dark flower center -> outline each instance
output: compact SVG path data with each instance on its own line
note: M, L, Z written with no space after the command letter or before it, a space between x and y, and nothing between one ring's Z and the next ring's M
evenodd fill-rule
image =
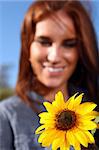
M76 117L75 112L69 110L65 110L56 115L56 128L62 130L66 130L70 129L75 125L76 121Z

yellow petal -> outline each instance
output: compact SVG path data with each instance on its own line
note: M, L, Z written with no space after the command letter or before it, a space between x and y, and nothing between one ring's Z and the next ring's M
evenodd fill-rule
M74 99L74 103L73 106L75 110L77 106L79 106L82 100L82 98L84 94L85 93L82 93Z
M95 143L95 141L93 135L88 131L84 131L84 132L86 135L88 139L88 142L91 143Z
M48 102L44 102L43 104L46 108L46 109L48 112L53 114L56 110L57 111L55 107L50 103Z
M49 130L45 133L47 133L45 138L43 138L42 142L43 146L47 144L48 146L53 143L54 140L60 137L61 137L63 132L52 129Z
M60 135L56 137L52 144L52 150L58 150L56 149L60 147L61 149L63 146L67 148L68 147L65 135L65 131L60 131ZM61 136L61 140L60 138ZM70 146L70 145L69 144L69 146Z
M60 146L60 142L61 142L60 138L56 139L55 139L52 144L52 150L57 150Z
M70 150L70 144L67 138L67 136L66 131L64 135L66 136L63 136L62 140L61 138L61 143L60 150Z
M43 146L48 146L46 147L50 146L51 143L54 138L53 132L54 134L54 132L51 131L53 130L46 130L39 136L38 141L40 144L41 142ZM53 136L51 136L49 135L53 135Z
M85 115L81 115L80 118L80 119L85 120L91 120L96 118L97 113L90 112L92 113L89 113Z
M81 150L81 147L79 142L76 142L76 143L74 147L75 150Z
M43 139L42 144L43 147L48 147L53 143L51 142L55 139L54 138L52 135L49 140L46 134L46 137Z
M63 95L61 91L59 91L55 96L55 101L57 101L57 104L58 102L60 106L61 102L64 103L64 99Z
M67 134L67 138L70 144L71 145L75 145L75 138L72 133L72 132L68 130L66 136Z
M74 102L74 100L75 96L79 93L77 93L72 96L66 101L65 108L67 108L71 110L73 108Z
M60 109L64 109L65 105L65 103L63 95L61 91L59 91L55 96L55 101L52 102L53 105Z
M47 127L50 128L48 127L52 128L55 127L55 121L51 120L46 120L43 118L40 119L40 124L45 124L46 129Z
M52 115L51 114L47 112L43 112L39 114L39 117L45 117L50 115L48 114Z
M44 131L45 125L42 125L36 129L35 134L39 134L43 132Z
M41 134L40 135L38 139L38 142L41 143L42 143L43 139L45 138L47 134L44 132Z
M67 147L63 146L59 149L62 150L70 150L70 146Z
M87 102L80 104L76 109L75 111L76 113L84 115L92 111L97 105L94 103L90 102Z
M67 138L71 146L72 145L75 149L76 150L81 150L80 145L80 144L74 135L76 133L71 131L73 130L68 130L67 133Z
M40 119L40 123L43 124L50 122L53 123L55 122L55 114L53 115L50 113L44 112L39 115L41 118Z
M96 118L96 116L93 116L87 115L85 117L85 115L80 118L86 121L87 120L91 120Z
M43 140L42 143L42 147L50 147L51 144L47 138Z
M80 143L85 147L88 147L88 142L87 138L84 133L80 130L78 128L78 132L77 130L74 135L79 142Z
M81 122L80 121L78 125L77 123L78 128L82 129L83 130L92 130L97 128L97 125L94 121L84 120Z
M99 112L93 111L91 111L91 112L84 115L81 115L77 114L77 116L80 123L81 120L81 122L89 121L96 118L99 114ZM86 121L84 121L84 120L85 120Z
M97 116L99 116L99 112L95 111L93 111L87 114L85 115Z

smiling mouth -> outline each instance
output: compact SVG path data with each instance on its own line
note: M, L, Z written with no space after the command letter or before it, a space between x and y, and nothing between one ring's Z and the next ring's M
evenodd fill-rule
M42 67L48 70L48 72L56 73L59 72L63 72L66 66L62 67L54 67L48 66L44 66Z

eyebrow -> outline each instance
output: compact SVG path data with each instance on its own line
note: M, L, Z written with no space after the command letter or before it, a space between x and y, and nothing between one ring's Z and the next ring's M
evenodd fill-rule
M36 41L40 40L44 40L53 42L53 39L47 36L37 36L37 38L36 36L34 40L38 40ZM67 41L72 40L77 41L77 37L68 37L66 38L65 38L61 41Z
M52 39L50 37L46 36L39 36L35 37L35 40L48 40L52 41Z

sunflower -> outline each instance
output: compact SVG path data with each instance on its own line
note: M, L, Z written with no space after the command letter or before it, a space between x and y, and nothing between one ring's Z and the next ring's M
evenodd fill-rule
M78 95L78 93L75 94L71 97L65 102L63 95L61 91L60 91L55 95L55 99L52 103L48 102L45 102L43 103L46 109L46 112L43 112L39 114L41 126L36 129L35 133L40 135L38 139L38 142L42 144L43 147L50 147L51 144L52 146L52 150L58 150L56 149L60 148L60 150L70 150L70 146L73 146L75 150L81 150L81 145L85 146L83 147L88 147L88 143L95 143L94 137L92 135L88 130L92 130L97 128L97 123L96 123L92 120L95 119L99 114L98 112L92 110L97 106L96 104L91 102L87 102L81 103L83 95L85 95L83 93Z

